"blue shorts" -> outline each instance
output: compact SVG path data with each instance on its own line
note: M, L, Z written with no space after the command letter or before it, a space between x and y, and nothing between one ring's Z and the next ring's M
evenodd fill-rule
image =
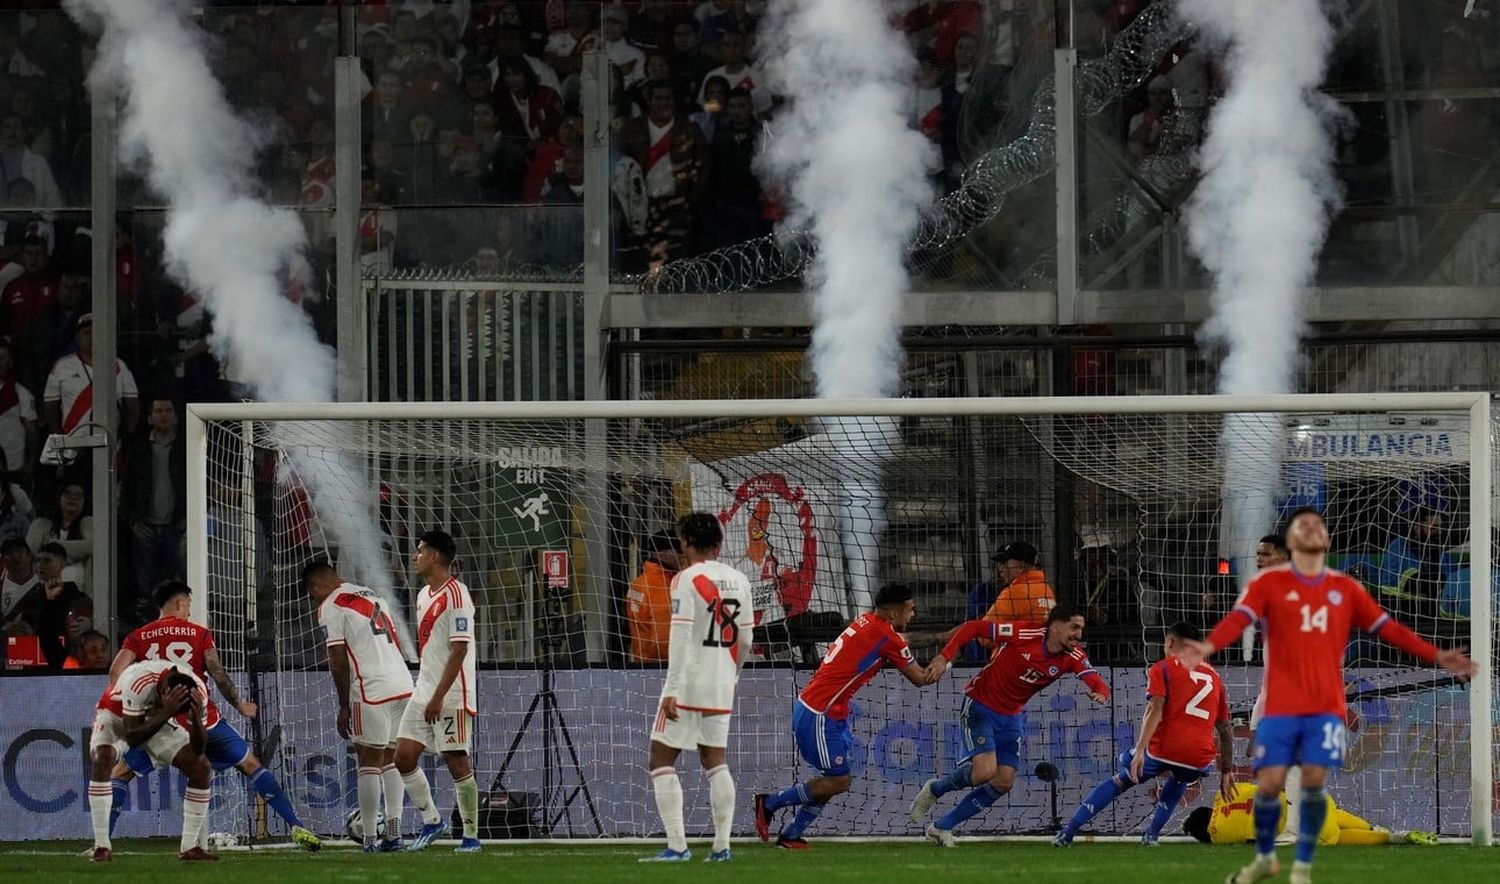
M1346 732L1343 718L1333 714L1302 716L1269 716L1261 719L1256 730L1253 769L1299 765L1310 765L1334 768L1341 768L1346 748Z
M224 770L237 765L249 755L250 750L243 738L226 720L221 719L216 725L207 731L205 753L214 771ZM155 766L144 744L128 751L123 757L124 762L137 775L146 776L154 772Z
M850 775L849 752L851 737L847 719L837 719L813 712L799 700L794 702L792 720L796 744L800 755L808 764L826 776L839 777Z
M1020 768L1020 750L1023 733L1024 714L1006 715L998 713L966 696L960 714L960 720L964 733L964 760L968 760L979 754L995 753L997 766L1015 769Z
M1212 770L1211 766L1200 769L1195 769L1162 761L1151 756L1148 751L1143 766L1141 783L1155 778L1163 773L1171 773L1176 780L1187 783L1196 782ZM1133 749L1119 754L1117 761L1117 777L1122 781L1140 784L1130 776L1130 766L1134 753Z

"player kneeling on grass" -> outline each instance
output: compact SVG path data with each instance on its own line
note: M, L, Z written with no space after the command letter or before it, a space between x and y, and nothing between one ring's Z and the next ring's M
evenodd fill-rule
M1203 843L1222 844L1243 844L1257 839L1253 810L1257 786L1247 783L1235 785L1232 796L1216 795L1212 807L1198 807L1188 814L1183 826L1183 833ZM1399 844L1438 845L1436 834L1420 831L1392 831L1378 827L1337 807L1330 795L1326 800L1326 819L1318 835L1318 844L1324 846L1338 845L1351 846ZM1289 811L1291 806L1286 798L1282 798L1278 832L1290 827Z
M925 819L940 796L961 789L972 789L952 810L926 829L927 838L942 847L955 847L954 827L982 812L1012 788L1019 765L1025 703L1064 674L1073 673L1087 684L1090 699L1101 705L1109 701L1110 689L1089 662L1081 646L1086 617L1076 609L1060 606L1051 610L1045 625L977 620L962 624L928 668L930 679L937 680L969 640L985 639L996 645L989 662L967 683L961 715L967 758L946 777L927 781L911 805L910 819L917 824Z
M771 818L781 808L798 807L795 817L781 830L775 846L786 849L807 849L802 833L821 813L829 800L851 788L849 702L887 663L896 668L914 685L923 686L931 683L926 669L915 662L909 646L899 633L907 629L917 610L911 588L893 585L881 588L875 598L875 610L858 616L829 647L816 673L793 705L792 724L799 755L822 775L774 794L755 795L755 826L762 841L769 840Z
M725 759L728 733L740 668L750 651L755 616L750 582L740 571L716 560L723 536L718 519L711 513L695 512L682 517L676 527L686 565L673 579L667 673L649 741L649 766L655 798L667 837L667 849L642 861L677 862L691 860L684 832L682 787L674 765L682 749L696 748L707 779L715 836L709 862L729 861L732 857L729 842L734 817L735 786Z
M400 826L405 788L394 761L398 727L412 693L412 680L403 656L395 625L373 590L343 581L331 565L319 561L303 569L303 585L315 604L326 642L329 665L339 705L336 727L340 737L352 741L358 763L357 796L364 833L364 852L390 852L403 850ZM376 819L382 788L384 792L384 837L377 842ZM357 693L351 701L351 681L357 681Z
M204 753L207 741L204 715L207 696L205 687L195 676L168 661L148 661L129 666L99 700L90 740L91 774L89 801L95 844L91 857L94 862L109 862L113 856L109 830L113 793L109 779L112 768L129 747L142 747L159 766L175 766L187 776L187 787L183 797L183 817L179 858L185 861L218 860L198 845L207 821L212 770Z
M1134 748L1120 755L1117 774L1096 786L1054 840L1054 846L1069 846L1077 832L1122 793L1148 779L1164 776L1153 816L1143 836L1142 843L1153 846L1188 787L1212 771L1211 763L1217 755L1220 772L1220 795L1233 796L1232 743L1226 690L1217 672L1205 662L1192 671L1180 665L1177 655L1185 648L1185 642L1202 639L1198 627L1184 622L1171 626L1164 643L1165 657L1148 668L1147 709Z
M448 533L436 530L423 533L414 555L414 570L427 584L418 594L418 629L419 669L415 691L408 701L399 725L395 762L404 785L425 823L407 850L421 851L449 830L436 807L426 775L417 766L424 750L441 754L452 776L464 834L458 852L480 852L478 833L478 790L468 751L476 713L475 653L473 643L474 608L468 587L451 574L456 555L456 545Z

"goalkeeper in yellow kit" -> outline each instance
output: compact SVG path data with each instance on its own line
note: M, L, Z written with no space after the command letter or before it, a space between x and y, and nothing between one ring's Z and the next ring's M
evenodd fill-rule
M1199 807L1188 814L1183 826L1183 832L1204 843L1223 844L1240 844L1256 839L1252 809L1256 788L1254 783L1242 783L1235 786L1235 800L1226 802L1222 794L1215 794L1213 808ZM1328 814L1319 835L1319 845L1373 845L1404 844L1435 845L1439 842L1433 833L1416 831L1395 832L1378 827L1340 808L1328 797ZM1277 827L1279 832L1285 824L1287 801L1282 796L1282 814Z

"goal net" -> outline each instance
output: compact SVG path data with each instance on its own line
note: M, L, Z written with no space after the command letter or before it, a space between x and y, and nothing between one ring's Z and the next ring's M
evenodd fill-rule
M1031 544L1057 600L1086 610L1088 652L1115 692L1111 704L1097 708L1067 679L1039 694L1029 707L1016 789L971 824L974 834L1050 833L1130 746L1144 706L1145 665L1158 657L1164 628L1180 619L1211 627L1255 569L1255 544L1304 504L1328 514L1335 564L1361 580L1381 602L1439 645L1468 644L1487 661L1477 684L1466 687L1376 641L1357 637L1347 651L1350 740L1347 762L1330 787L1339 805L1381 826L1485 836L1494 824L1491 624L1491 567L1489 465L1500 453L1479 393L1222 400L1216 397L896 401L841 404L812 401L190 407L190 575L226 662L261 705L256 723L239 722L314 829L336 833L355 804L355 757L334 731L335 702L313 609L297 582L307 561L331 559L347 579L377 588L409 619L419 582L409 567L416 536L438 527L458 541L457 573L474 592L480 676L473 752L492 837L652 836L660 831L645 766L646 741L664 673L649 616L632 617L630 597L658 534L692 508L716 513L726 532L721 558L746 572L757 592L755 652L741 679L728 756L742 797L735 828L752 834L748 797L807 777L790 732L791 706L830 642L882 584L910 584L919 602L910 637L920 661L932 656L944 631L987 610L999 592L997 552L1015 540ZM812 837L919 835L905 813L922 782L960 761L962 688L982 660L974 648L946 680L921 690L886 672L857 695L852 723L854 791L831 802ZM1235 718L1236 761L1248 762L1248 716L1262 673L1258 639L1219 654ZM223 787L214 809L216 830L278 834L278 822ZM1151 788L1131 790L1092 823L1098 834L1139 833L1152 808ZM689 757L682 762L689 832L710 831L706 787ZM447 771L432 775L442 806L453 808ZM1212 800L1212 782L1179 810Z

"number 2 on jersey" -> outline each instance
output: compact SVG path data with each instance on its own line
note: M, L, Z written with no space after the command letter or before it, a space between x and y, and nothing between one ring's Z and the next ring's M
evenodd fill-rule
M1188 702L1185 707L1185 714L1207 720L1213 716L1210 711L1203 708L1200 704L1213 690L1213 677L1206 673L1195 671L1188 673L1194 683L1201 684L1201 688L1197 692Z
M737 599L716 599L707 602L710 618L709 632L702 643L704 647L730 648L738 644L740 627L737 620L741 605Z

